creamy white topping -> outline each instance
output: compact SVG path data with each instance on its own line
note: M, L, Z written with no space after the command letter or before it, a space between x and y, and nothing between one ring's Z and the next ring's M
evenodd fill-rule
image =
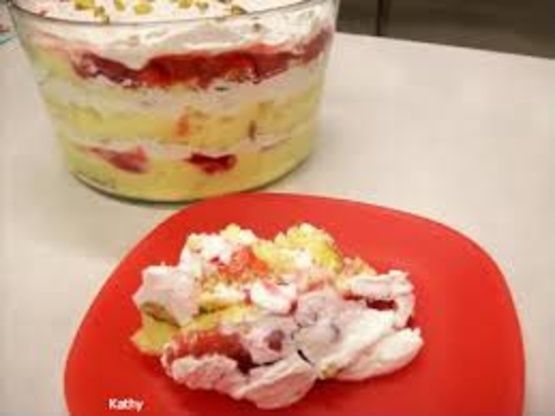
M38 14L52 18L81 22L110 22L141 23L221 17L257 12L293 5L301 2L301 0L180 0L173 1L167 0L63 0L17 0L18 4L24 8Z
M350 280L350 289L354 294L366 297L370 299L385 300L393 300L395 297L412 293L413 287L407 277L407 273L396 270L392 270L385 274L374 275L369 273L363 273L353 277Z
M224 284L220 282L213 289L210 294L211 301L217 304L222 305L230 305L242 302L246 299L246 293L234 287Z
M224 264L228 264L234 251L234 248L232 244L224 238L218 235L206 235L199 240L200 244L199 253L203 260L208 261L218 260Z
M239 390L238 394L242 397L254 402L257 407L264 409L273 409L287 406L301 399L312 387L317 378L316 372L312 366L305 361L296 353L295 353L271 365L258 367L250 371L249 376L249 383L243 388Z
M313 267L314 267L314 262L313 258L311 254L308 250L301 250L297 250L296 249L294 258L295 264L295 266L299 269L309 269Z
M390 311L378 311L350 302L341 300L330 305L333 311L325 310L319 311L318 316L296 334L295 339L302 352L317 369L321 378L330 378L335 376L339 370L346 367L361 353L372 346L382 338L394 331L394 313ZM307 308L303 303L305 299L313 304L311 298L299 298L297 315ZM327 304L321 306L327 309Z
M228 240L237 245L242 246L250 246L258 241L258 237L252 231L247 229L243 229L235 225L229 225L221 234Z
M182 251L180 262L182 264L188 261L191 256L203 261L205 265L210 262L216 260L224 264L228 264L233 254L238 250L257 241L256 235L249 230L244 230L232 225L219 234L197 233L189 235L185 246Z
M395 327L400 328L405 326L413 312L415 305L415 297L413 293L413 285L408 279L407 273L399 270L392 270L385 274L362 273L351 278L349 282L349 288L352 294L362 297L370 301L392 301L395 305Z
M295 311L295 318L300 326L310 326L314 324L318 321L323 321L328 320L339 314L340 311L344 305L344 301L337 292L331 286L320 290L307 292L299 296L297 300L297 307Z
M293 333L297 330L297 326L292 317L273 316L269 315L258 320L252 323L252 327L248 331L241 339L243 345L250 355L254 363L259 364L265 364L274 362L293 353L297 352L292 337Z
M140 307L147 304L158 305L163 307L165 311L169 314L180 324L185 324L199 311L197 301L199 288L195 278L186 272L174 267L161 265L159 266L150 266L143 271L143 278L142 285L133 297L134 302Z
M348 366L356 356L370 346L374 344L384 336L392 332L394 319L393 313L389 311L380 311L364 308L357 308L355 309L349 309L342 313L333 320L333 324L339 331L339 338L326 353L323 357L318 357L315 363L320 373L323 378L333 377L337 374L338 370Z
M246 375L240 372L235 361L222 355L216 354L199 358L190 356L177 359L171 365L168 370L170 375L176 382L184 384L193 389L211 389L228 394L236 399L245 398L255 403L258 407L267 409L283 407L297 401L308 392L316 380L316 371L295 353L273 364L256 368L252 370Z
M203 13L196 7L191 7L188 16L172 14L173 22L148 24L148 19L157 21L172 13L170 6L161 6L160 10L145 17L135 18L131 21L142 23L137 25L70 25L48 20L27 22L23 21L19 28L25 36L31 36L33 41L51 47L66 50L77 56L82 53L91 51L100 56L120 62L133 69L140 69L153 57L163 55L202 51L208 53L215 53L262 44L285 50L295 50L300 44L309 40L324 28L330 30L334 28L335 14L335 3L331 0L310 0L297 7L252 16L248 14L223 21L216 19L204 19L178 23L175 19L223 16L217 9L224 6L215 0L214 11L210 7ZM251 10L261 10L298 2L291 0L244 0ZM52 7L46 11L47 15L77 20L72 11L63 9L70 6L59 6L63 8ZM37 11L44 10L43 1L27 0L20 3L26 8ZM123 17L125 13L119 19L126 22L130 21L130 17ZM65 3L50 1L54 5Z
M175 360L168 369L171 377L178 383L184 384L193 389L213 389L234 396L236 391L243 387L247 381L247 377L238 370L236 361L222 355L216 354L206 357L198 358L190 356L185 357Z
M279 285L270 282L260 281L255 281L250 288L250 296L253 303L261 308L276 314L287 314L291 309L297 294L297 290L295 284Z
M199 256L196 255L186 248L182 252L180 256L180 261L177 268L192 276L196 279L201 277L204 271L204 264Z
M363 380L368 378L391 373L403 367L413 360L423 345L423 341L419 330L406 328L383 338L366 351L361 354L349 365L343 369L337 374L336 378L340 380Z

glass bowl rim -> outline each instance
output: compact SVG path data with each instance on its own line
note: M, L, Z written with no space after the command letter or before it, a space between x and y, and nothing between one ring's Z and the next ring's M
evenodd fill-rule
M75 26L106 28L115 27L134 27L164 25L184 23L215 22L227 22L241 20L250 18L254 20L269 15L281 12L288 12L302 10L316 5L328 3L335 4L339 0L299 0L293 3L269 8L237 15L212 16L174 19L166 19L143 21L118 21L110 22L74 20L59 17L47 16L32 11L18 4L17 0L6 0L9 8L28 17L54 23Z

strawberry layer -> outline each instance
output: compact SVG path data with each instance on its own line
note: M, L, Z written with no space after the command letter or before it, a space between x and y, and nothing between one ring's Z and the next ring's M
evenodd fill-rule
M120 151L105 149L97 147L88 147L81 146L82 150L99 157L107 162L114 167L127 172L139 174L148 172L149 168L149 161L148 157L141 147L136 148L128 151ZM190 157L183 159L183 163L190 163L207 174L214 174L227 171L233 168L237 161L237 157L232 154L217 156L211 156L200 153L193 153Z
M296 64L305 64L315 59L325 50L331 39L331 31L327 29L321 31L309 41L298 45L295 49L288 51L281 50L261 44L238 50L216 54L198 53L176 54L158 56L151 59L140 69L133 69L120 62L105 58L91 52L85 52L72 62L76 73L83 78L94 78L100 76L128 88L135 88L144 86L162 88L181 83L188 84L201 88L207 88L218 80L237 82L249 81L256 83L283 72Z

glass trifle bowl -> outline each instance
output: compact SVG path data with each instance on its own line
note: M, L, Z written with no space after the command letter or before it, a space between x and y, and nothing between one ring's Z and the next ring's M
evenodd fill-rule
M195 199L258 187L283 175L300 163L310 152L316 129L317 116L325 69L337 12L337 0L20 0L12 3L12 12L20 38L30 58L41 91L71 172L85 183L116 196L149 201L178 201Z

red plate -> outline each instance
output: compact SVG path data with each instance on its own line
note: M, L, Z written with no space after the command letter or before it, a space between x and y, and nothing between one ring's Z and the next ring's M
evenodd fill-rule
M317 416L369 416L466 415L510 416L522 414L524 371L523 349L517 317L502 274L490 258L474 243L460 234L440 224L404 213L361 203L306 196L268 194L244 194L215 199L196 204L172 216L159 226L132 250L109 279L94 302L79 330L68 358L65 377L66 399L70 413L75 416L98 416L119 413L110 409L110 399L133 399L143 401L142 415L225 416L267 414ZM232 222L251 228L262 236L270 237L279 231L301 221L309 222L329 230L347 254L358 254L381 270L396 268L409 271L417 291L416 323L422 328L425 345L417 359L406 368L392 375L357 383L321 382L300 402L284 410L262 412L247 402L237 402L213 392L190 391L167 378L156 360L140 356L128 339L139 326L139 316L130 298L140 283L140 271L147 265L160 262L175 263L188 233L216 231Z

